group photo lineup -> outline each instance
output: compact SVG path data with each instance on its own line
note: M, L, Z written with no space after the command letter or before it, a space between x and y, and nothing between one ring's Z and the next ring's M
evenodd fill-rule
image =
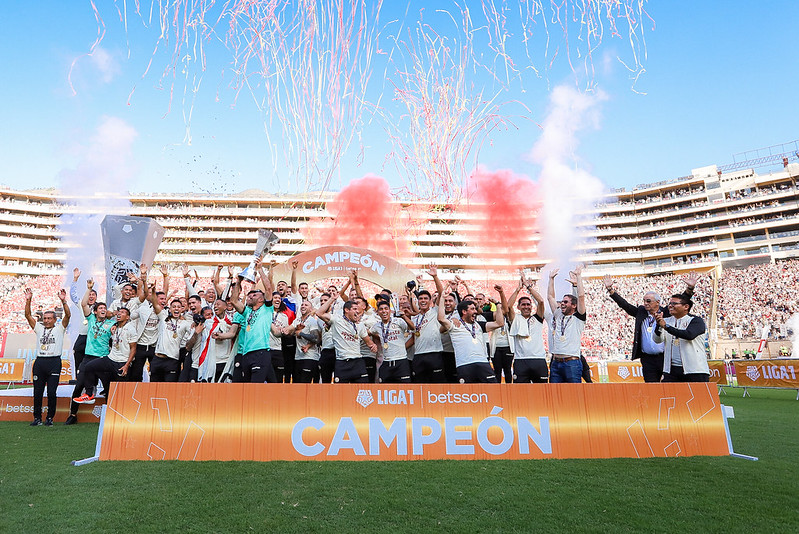
M15 0L3 7L8 81L0 87L7 115L0 143L0 443L8 462L0 481L8 500L0 515L9 532L106 530L126 531L580 531L687 532L701 530L787 532L799 528L794 509L799 415L799 142L790 21L799 13L793 2L735 8L642 0L401 0L158 0L27 4ZM107 505L73 502L79 490L113 486ZM540 502L535 513L516 504Z

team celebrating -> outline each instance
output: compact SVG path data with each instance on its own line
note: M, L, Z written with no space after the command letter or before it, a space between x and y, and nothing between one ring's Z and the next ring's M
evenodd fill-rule
M432 264L426 272L435 286L427 290L421 276L408 284L399 296L386 289L370 297L364 295L357 270L350 270L344 287L317 287L313 297L308 283L297 283L298 262L292 261L291 282L273 282L274 263L266 267L260 260L254 263L255 281L251 283L229 269L226 283L221 280L222 265L215 270L211 286L203 291L196 287L184 265L185 295L170 294L168 269L161 267L162 289L158 291L146 265L127 275L129 281L114 288L115 299L109 304L99 301L91 279L87 280L84 296L79 297L80 270L74 269L70 297L84 316L74 347L76 382L67 425L76 423L79 404L94 404L98 384L107 392L111 380L164 382L347 383L573 383L592 380L581 351L581 339L588 315L580 265L566 277L574 290L558 300L554 289L559 270L549 270L546 300L523 271L510 296L500 284L495 285L496 297L473 293L459 277L443 282ZM646 381L708 381L709 371L705 354L706 325L701 318L690 314L692 293L698 277L692 272L686 279L686 292L671 296L667 306L661 306L661 296L650 292L643 296L643 305L633 305L616 293L611 277L604 280L611 299L636 319L632 358L641 360ZM55 312L45 312L40 324L31 313L32 293L27 289L25 315L38 340L34 372L34 425L53 425L63 340L70 318L65 289L58 295L64 306L63 320L57 325ZM48 394L47 417L43 424L41 415L44 389Z

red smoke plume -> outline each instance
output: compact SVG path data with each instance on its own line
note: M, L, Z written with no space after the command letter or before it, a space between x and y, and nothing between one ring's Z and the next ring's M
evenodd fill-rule
M539 238L536 221L540 205L537 185L525 177L515 175L511 170L501 170L493 172L479 169L470 177L468 184L468 200L467 211L471 228L467 233L477 256L486 260L485 264L487 268L499 270L520 267L528 264L537 257L536 248Z
M398 205L391 203L391 195L388 183L382 178L371 174L362 178L354 180L326 205L328 217L310 222L303 232L307 242L314 246L339 245L368 248L395 258L409 257L409 236L401 230L403 217Z

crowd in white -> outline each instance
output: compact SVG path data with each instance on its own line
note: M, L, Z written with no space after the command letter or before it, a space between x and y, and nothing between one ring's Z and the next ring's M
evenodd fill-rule
M788 327L792 313L799 310L799 260L787 260L770 264L756 265L741 269L724 269L718 283L716 317L719 339L758 339L764 325L768 328L769 339L780 340L789 337ZM585 284L588 318L583 335L584 355L589 359L620 359L628 355L632 345L634 319L621 310L609 297L601 279L588 279ZM0 332L30 332L23 315L24 301L23 289L30 287L33 291L37 307L59 311L60 304L56 297L58 290L65 285L62 277L49 275L34 277L0 276ZM616 279L616 290L629 302L638 304L647 291L659 292L665 303L672 294L682 292L686 287L682 275L662 275L645 277L620 277ZM695 289L693 313L702 317L710 326L714 285L713 273L703 273ZM492 298L498 298L493 289L494 281L469 281L469 289L474 293L481 292ZM174 272L174 287L183 287L179 273ZM210 287L210 279L200 278L198 287ZM508 282L505 289L510 293L514 282Z

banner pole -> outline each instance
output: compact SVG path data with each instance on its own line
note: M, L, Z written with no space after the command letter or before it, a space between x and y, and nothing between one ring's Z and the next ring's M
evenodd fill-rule
M734 418L734 410L732 406L727 406L722 404L721 407L729 451L731 457L732 457L754 461L758 461L758 457L746 455L734 452L728 421L729 418Z

